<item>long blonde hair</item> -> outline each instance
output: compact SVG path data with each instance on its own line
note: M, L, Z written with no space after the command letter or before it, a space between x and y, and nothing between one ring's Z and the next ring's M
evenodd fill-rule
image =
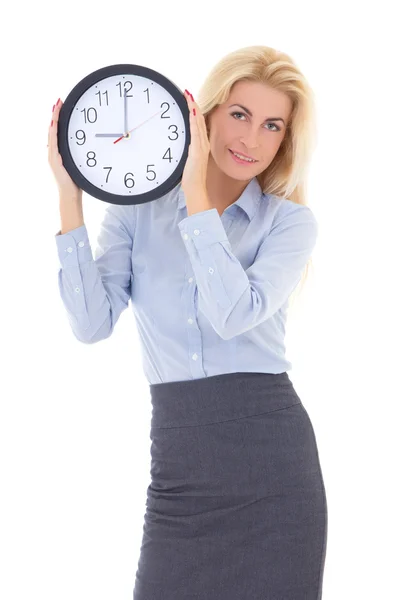
M292 100L292 112L284 138L271 164L256 177L264 193L273 194L300 204L306 205L306 179L312 155L317 139L314 96L313 91L300 70L289 55L269 47L256 45L239 49L226 55L212 68L196 96L196 101L204 115L206 124L209 132L209 120L208 116L215 107L227 101L233 85L240 80L260 82L284 93ZM302 278L302 289L312 262L311 256L305 267Z

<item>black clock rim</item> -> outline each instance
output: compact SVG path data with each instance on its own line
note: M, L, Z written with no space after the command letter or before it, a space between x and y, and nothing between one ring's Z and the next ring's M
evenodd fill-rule
M135 205L150 202L158 199L172 190L181 181L188 154L190 141L190 120L187 102L180 88L171 80L159 72L142 65L125 63L127 64L116 64L103 67L91 73L82 79L71 91L66 98L59 113L58 130L58 148L65 168L76 185L91 196L108 203L120 205ZM146 77L164 87L175 100L182 113L184 119L186 132L183 152L180 161L168 179L154 189L144 193L131 196L119 195L100 189L85 178L74 162L69 148L67 136L69 122L75 106L80 97L91 87L98 82L108 77L122 74L129 74Z

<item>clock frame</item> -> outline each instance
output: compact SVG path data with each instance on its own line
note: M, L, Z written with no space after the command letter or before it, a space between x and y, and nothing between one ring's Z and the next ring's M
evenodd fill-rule
M65 168L77 186L90 195L100 200L113 204L131 205L144 203L156 200L169 192L181 181L190 146L190 124L189 109L183 93L172 81L162 74L145 66L134 64L118 64L104 67L93 72L81 80L70 92L60 110L58 126L58 147ZM133 97L129 92L135 89L132 83L135 77L147 78L151 84L147 89L140 91L146 93L150 105L151 85L155 85L159 96L160 87L166 91L166 100L159 105L154 104L154 123L152 124L154 144L157 148L157 119L171 119L166 135L166 150L164 154L157 157L157 161L174 160L174 167L171 173L159 183L154 160L147 165L147 171L141 172L140 177L144 176L151 186L151 181L156 183L149 189L141 193L135 193L136 180L135 165L123 175L123 194L106 190L114 168L112 164L98 164L99 158L96 151L104 142L100 140L97 148L94 142L93 124L97 121L99 112L109 106L109 97L115 98L103 91L95 91L102 81L103 85L105 79L114 78L112 93L116 93L114 87L119 87L119 109L122 119L124 96ZM97 167L101 167L101 186L89 180L82 171L82 161L72 154L70 144L81 146L87 143L85 156L86 162L85 169ZM92 87L97 98L93 98L92 106L80 104L81 97ZM74 136L70 126L77 110L81 113L82 126L76 131ZM174 119L167 114L170 109L170 98L173 98L173 111L179 110L180 125L173 124ZM184 137L180 141L180 152L173 158L171 152L179 135ZM129 150L129 139L120 139L118 143L126 145L121 151ZM165 123L161 124L160 135L164 135ZM120 146L115 154L116 160L121 150ZM176 138L169 137L172 132L177 134ZM103 137L115 135L102 133ZM169 132L170 127L175 127L175 131ZM122 186L122 181L118 178L118 185ZM119 129L123 131L122 120ZM148 148L152 141L147 141ZM166 163L159 163L164 168ZM142 118L135 117L136 122ZM110 136L110 153L112 141Z

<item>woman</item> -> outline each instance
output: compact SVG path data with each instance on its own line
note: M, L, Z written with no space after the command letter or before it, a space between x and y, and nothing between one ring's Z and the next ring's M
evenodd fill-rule
M317 221L304 200L304 180L313 147L314 114L311 88L288 55L263 46L253 46L228 54L211 71L196 100L188 92L186 96L190 110L191 146L181 183L159 201L133 206L108 205L98 240L97 257L93 260L82 211L82 193L68 177L57 150L57 124L60 102L53 112L54 127L49 127L49 160L59 187L62 228L55 237L60 260L59 283L61 296L75 337L88 344L109 337L130 298L142 344L144 372L149 382L152 405L151 438L151 482L148 488L144 529L133 600L321 600L327 538L327 502L313 425L287 374L292 365L285 357L284 334L289 301L309 260L317 238ZM254 160L246 163L233 155L233 151Z

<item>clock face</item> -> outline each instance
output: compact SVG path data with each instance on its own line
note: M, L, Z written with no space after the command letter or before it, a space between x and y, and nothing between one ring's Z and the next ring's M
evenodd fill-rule
M66 169L79 187L99 199L116 204L137 204L157 199L172 189L181 179L190 141L190 131L188 107L183 94L171 81L155 71L138 65L114 65L97 71L78 84L67 98L60 112L59 127L59 149Z

